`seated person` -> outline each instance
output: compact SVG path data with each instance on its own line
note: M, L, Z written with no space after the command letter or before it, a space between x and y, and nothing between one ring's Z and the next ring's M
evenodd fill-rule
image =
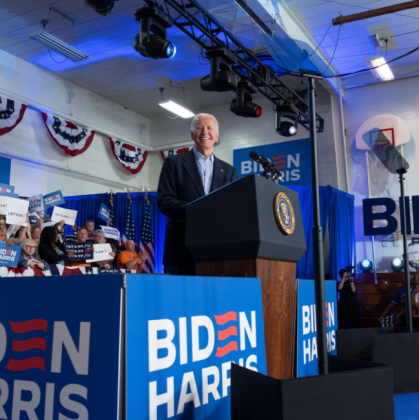
M37 243L37 245L35 253L38 253L38 246L40 241L40 237L42 229L39 226L35 225L31 227L31 236L33 240Z
M90 247L91 246L89 242L87 242L88 238L87 237L88 234L86 228L80 228L76 236L76 243L86 243L86 247ZM66 262L66 266L71 267L91 267L91 263L87 263L85 259L81 259L83 260L67 260Z
M98 229L93 232L94 245L95 244L105 244L106 240L104 232L102 229ZM92 263L92 267L104 267L108 270L111 268L113 260L115 256L114 252L109 253L109 255L113 258L108 260Z
M121 252L118 258L118 262L119 268L124 269L136 269L140 272L142 271L146 260L148 257L148 253L144 252L145 253L139 252L138 255L135 251L136 246L134 240L128 240L126 243L126 251Z
M92 220L88 220L85 225L85 229L87 230L87 238L92 239L93 239L94 225L94 221Z
M28 266L32 268L37 267L42 271L46 271L50 268L48 264L37 255L35 251L38 245L36 241L32 239L26 239L21 243L22 249L18 264L19 267L26 267Z
M59 241L59 234L57 230L54 226L50 226L44 228L41 233L40 239L40 243L38 247L40 257L44 260L49 264L56 264L64 266L67 259L67 255L65 251L64 245Z

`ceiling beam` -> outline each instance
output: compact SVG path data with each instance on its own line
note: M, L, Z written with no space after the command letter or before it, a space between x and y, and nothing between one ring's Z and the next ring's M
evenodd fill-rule
M398 4L375 9L369 10L362 12L345 16L340 16L332 20L333 26L362 20L384 15L394 13L401 11L419 7L419 0L410 1Z

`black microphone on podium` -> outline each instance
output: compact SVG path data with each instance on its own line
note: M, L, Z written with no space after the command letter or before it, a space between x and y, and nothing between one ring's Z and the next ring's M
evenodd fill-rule
M261 164L264 169L264 173L262 174L266 179L270 179L274 181L275 181L281 177L281 174L277 169L271 162L271 161L266 158L255 151L252 151L249 153L249 157L256 162Z

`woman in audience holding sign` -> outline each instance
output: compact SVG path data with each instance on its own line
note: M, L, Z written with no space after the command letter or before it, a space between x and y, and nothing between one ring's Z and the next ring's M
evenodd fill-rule
M59 235L56 228L52 226L44 228L41 234L39 248L39 253L42 259L43 259L49 264L57 264L64 265L67 258L63 244L59 240Z
M106 242L105 234L103 230L102 229L98 229L93 231L93 235L94 243L97 244L105 244ZM103 267L107 269L108 271L111 267L111 265L115 256L115 252L110 252L109 254L112 258L112 259L104 261L98 261L94 263L92 263L92 267Z
M34 269L36 267L43 271L49 270L49 265L37 255L35 251L37 247L37 242L32 239L26 239L21 243L22 249L21 254L19 260L19 264L18 262L19 267L30 267Z

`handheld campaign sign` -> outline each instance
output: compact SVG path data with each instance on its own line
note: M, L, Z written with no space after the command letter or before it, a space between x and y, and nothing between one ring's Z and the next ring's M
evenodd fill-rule
M112 227L104 226L100 225L101 228L104 232L106 238L108 238L118 240L120 236L120 233L118 229Z
M409 261L415 260L419 260L419 244L414 242L413 241L414 245L408 246L407 249L408 257Z
M108 222L110 214L109 210L106 205L105 206L102 202L100 209L99 210L98 217L105 221L106 222Z
M53 277L21 277L17 283L16 278L2 278L0 285L0 372L1 400L0 417L26 419L118 419L118 409L120 350L121 275L95 275L86 280L85 276L64 276L58 281Z
M57 223L61 221L62 220L64 220L66 225L74 226L77 216L77 210L72 210L58 207L54 207L52 216L51 217L51 221L53 221Z
M109 255L112 251L110 244L105 243L107 244L94 244L93 247L94 250L93 255L93 259L86 260L87 263L93 262L113 260L113 256Z
M69 260L81 260L92 259L93 257L92 244L88 242L82 242L78 243L74 242L65 242L64 244Z
M5 242L0 241L0 266L13 267L13 268L17 267L20 256L21 251L21 247L20 246L14 245L10 247L7 246Z
M28 210L29 202L25 200L21 200L7 196L0 196L0 214L6 215L6 223L11 224L18 225L26 227L27 225L26 217Z
M0 193L7 195L15 193L14 192L15 186L0 183Z
M38 211L40 211L44 209L44 206L43 195L41 194L37 195L35 195L27 199L28 203L29 201L29 206L28 211L31 213Z
M44 195L43 199L44 201L44 205L45 209L47 209L54 206L65 203L62 193L59 189L58 191Z
M170 418L177 419L191 418L198 420L213 418L220 420L230 419L230 369L233 362L266 375L266 366L261 288L260 280L255 278L224 278L142 275L140 282L137 275L126 275L127 308L127 417L139 420L151 419L158 420Z
M318 375L317 350L316 325L316 314L315 295L314 280L302 280L298 279L297 311L297 377ZM325 281L325 295L327 308L325 306L326 320L327 342L328 354L337 355L336 341L337 319L337 282L333 280Z

